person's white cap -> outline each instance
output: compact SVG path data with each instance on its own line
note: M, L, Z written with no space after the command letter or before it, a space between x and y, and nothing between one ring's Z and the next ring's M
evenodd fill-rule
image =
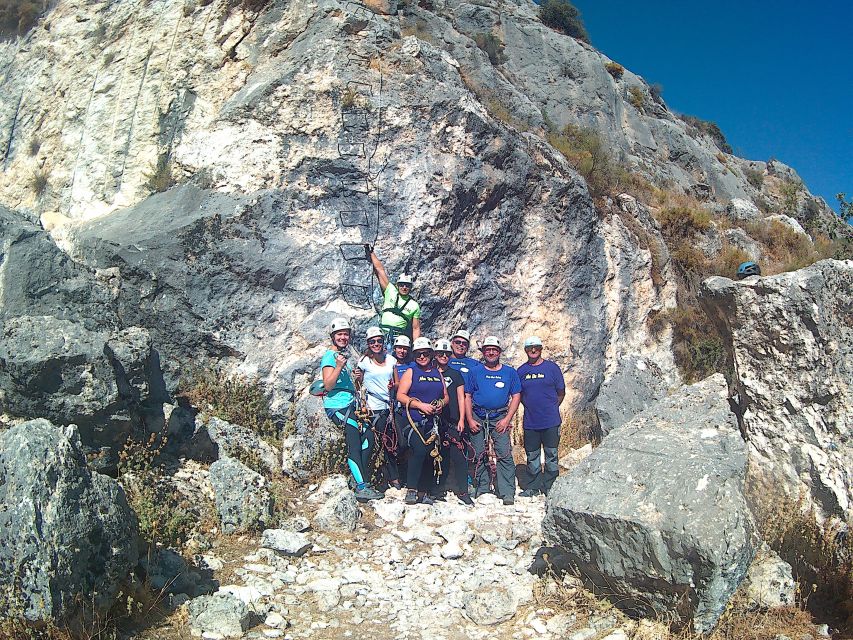
M404 273L397 278L397 284L403 284L401 283L409 284L413 284L413 275Z
M533 335L525 339L524 344L524 348L535 346L539 346L539 347L543 346L542 340L537 336Z
M481 352L485 348L491 346L496 347L502 351L502 346L499 338L495 336L487 336L483 341L480 347Z
M411 347L411 341L409 337L405 335L398 335L394 341L394 347L400 346L407 347Z
M451 336L451 340L456 337L460 337L464 339L470 343L470 333L463 329L459 329Z
M437 351L451 352L451 348L449 340L444 339L436 339L434 346L434 350Z
M414 342L413 346L412 351L425 350L432 350L432 346L429 339L424 337L418 337Z
M372 338L378 337L382 337L383 333L379 327L374 326L370 327L366 330L366 339L368 340Z

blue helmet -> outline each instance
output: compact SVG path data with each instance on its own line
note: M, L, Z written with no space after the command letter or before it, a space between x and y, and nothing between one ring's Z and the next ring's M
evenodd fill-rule
M737 278L740 279L755 275L760 276L761 274L760 267L755 262L751 261L747 261L742 263L738 266L737 273Z

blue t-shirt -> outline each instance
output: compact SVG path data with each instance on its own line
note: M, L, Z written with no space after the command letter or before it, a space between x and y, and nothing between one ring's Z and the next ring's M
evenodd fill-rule
M475 413L480 417L484 417L484 413L476 411L478 408L489 410L501 409L507 406L511 396L521 391L521 384L517 371L511 366L502 363L500 369L493 371L483 366L478 367L469 372L469 379L466 385L466 392L471 394Z
M443 398L445 391L445 386L441 372L434 366L428 370L424 370L416 365L410 366L412 373L412 380L408 395L409 397L425 403L430 403L436 400ZM424 420L426 416L412 407L409 412L413 421L418 422Z
M349 406L355 399L355 389L350 374L350 363L348 363L342 368L334 387L324 397L323 402L324 408L331 409L340 409ZM326 367L336 368L336 357L337 352L330 349L326 351L321 360L321 370Z
M481 362L467 356L462 358L451 357L448 362L448 366L459 371L462 375L467 388L468 383L468 378L471 371L475 369L483 366Z
M398 381L402 379L403 373L409 368L413 366L413 363L399 363L394 366L397 376Z
M561 425L558 400L558 393L564 392L565 388L563 373L557 364L551 361L544 360L539 365L533 366L528 363L522 365L517 369L521 384L521 401L524 407L524 414L523 425L524 429L543 430Z

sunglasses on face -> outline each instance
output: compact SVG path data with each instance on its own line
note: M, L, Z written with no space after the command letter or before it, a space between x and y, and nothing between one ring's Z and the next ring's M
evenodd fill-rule
M433 353L429 351L420 351L413 354L416 359L424 357L432 357Z
M527 351L542 350L542 346L537 346L531 346L525 347L525 351Z
M493 347L487 347L483 349L484 354L485 353L500 353L500 349Z
M444 357L448 357L452 354L451 353L447 351L436 351L435 354L436 357L440 356Z
M367 342L368 345L379 345L383 344L383 339L381 338L377 338L373 339L369 339Z
M461 339L457 339L452 341L452 344L456 345L460 345L467 346L469 343L466 341Z

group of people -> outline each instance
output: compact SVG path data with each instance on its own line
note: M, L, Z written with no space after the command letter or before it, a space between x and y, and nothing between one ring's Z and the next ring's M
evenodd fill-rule
M366 351L354 350L352 328L345 318L334 319L329 330L331 344L321 360L322 378L312 390L322 396L327 416L345 432L348 466L354 481L356 498L363 501L383 498L384 487L407 488L405 502L430 504L450 491L463 503L470 506L478 496L492 491L507 505L514 504L516 493L515 466L512 455L511 423L520 405L524 407L523 425L529 484L520 495L528 497L547 492L558 475L558 453L561 404L565 396L565 382L559 366L542 357L543 343L536 335L524 340L527 361L517 369L501 362L502 346L497 336L487 336L480 345L481 360L468 357L472 336L462 328L447 339L431 340L421 335L419 304L411 298L412 277L404 274L391 284L380 261L370 249L369 254L384 294L380 325L366 329ZM374 455L380 458L381 479L373 481Z

